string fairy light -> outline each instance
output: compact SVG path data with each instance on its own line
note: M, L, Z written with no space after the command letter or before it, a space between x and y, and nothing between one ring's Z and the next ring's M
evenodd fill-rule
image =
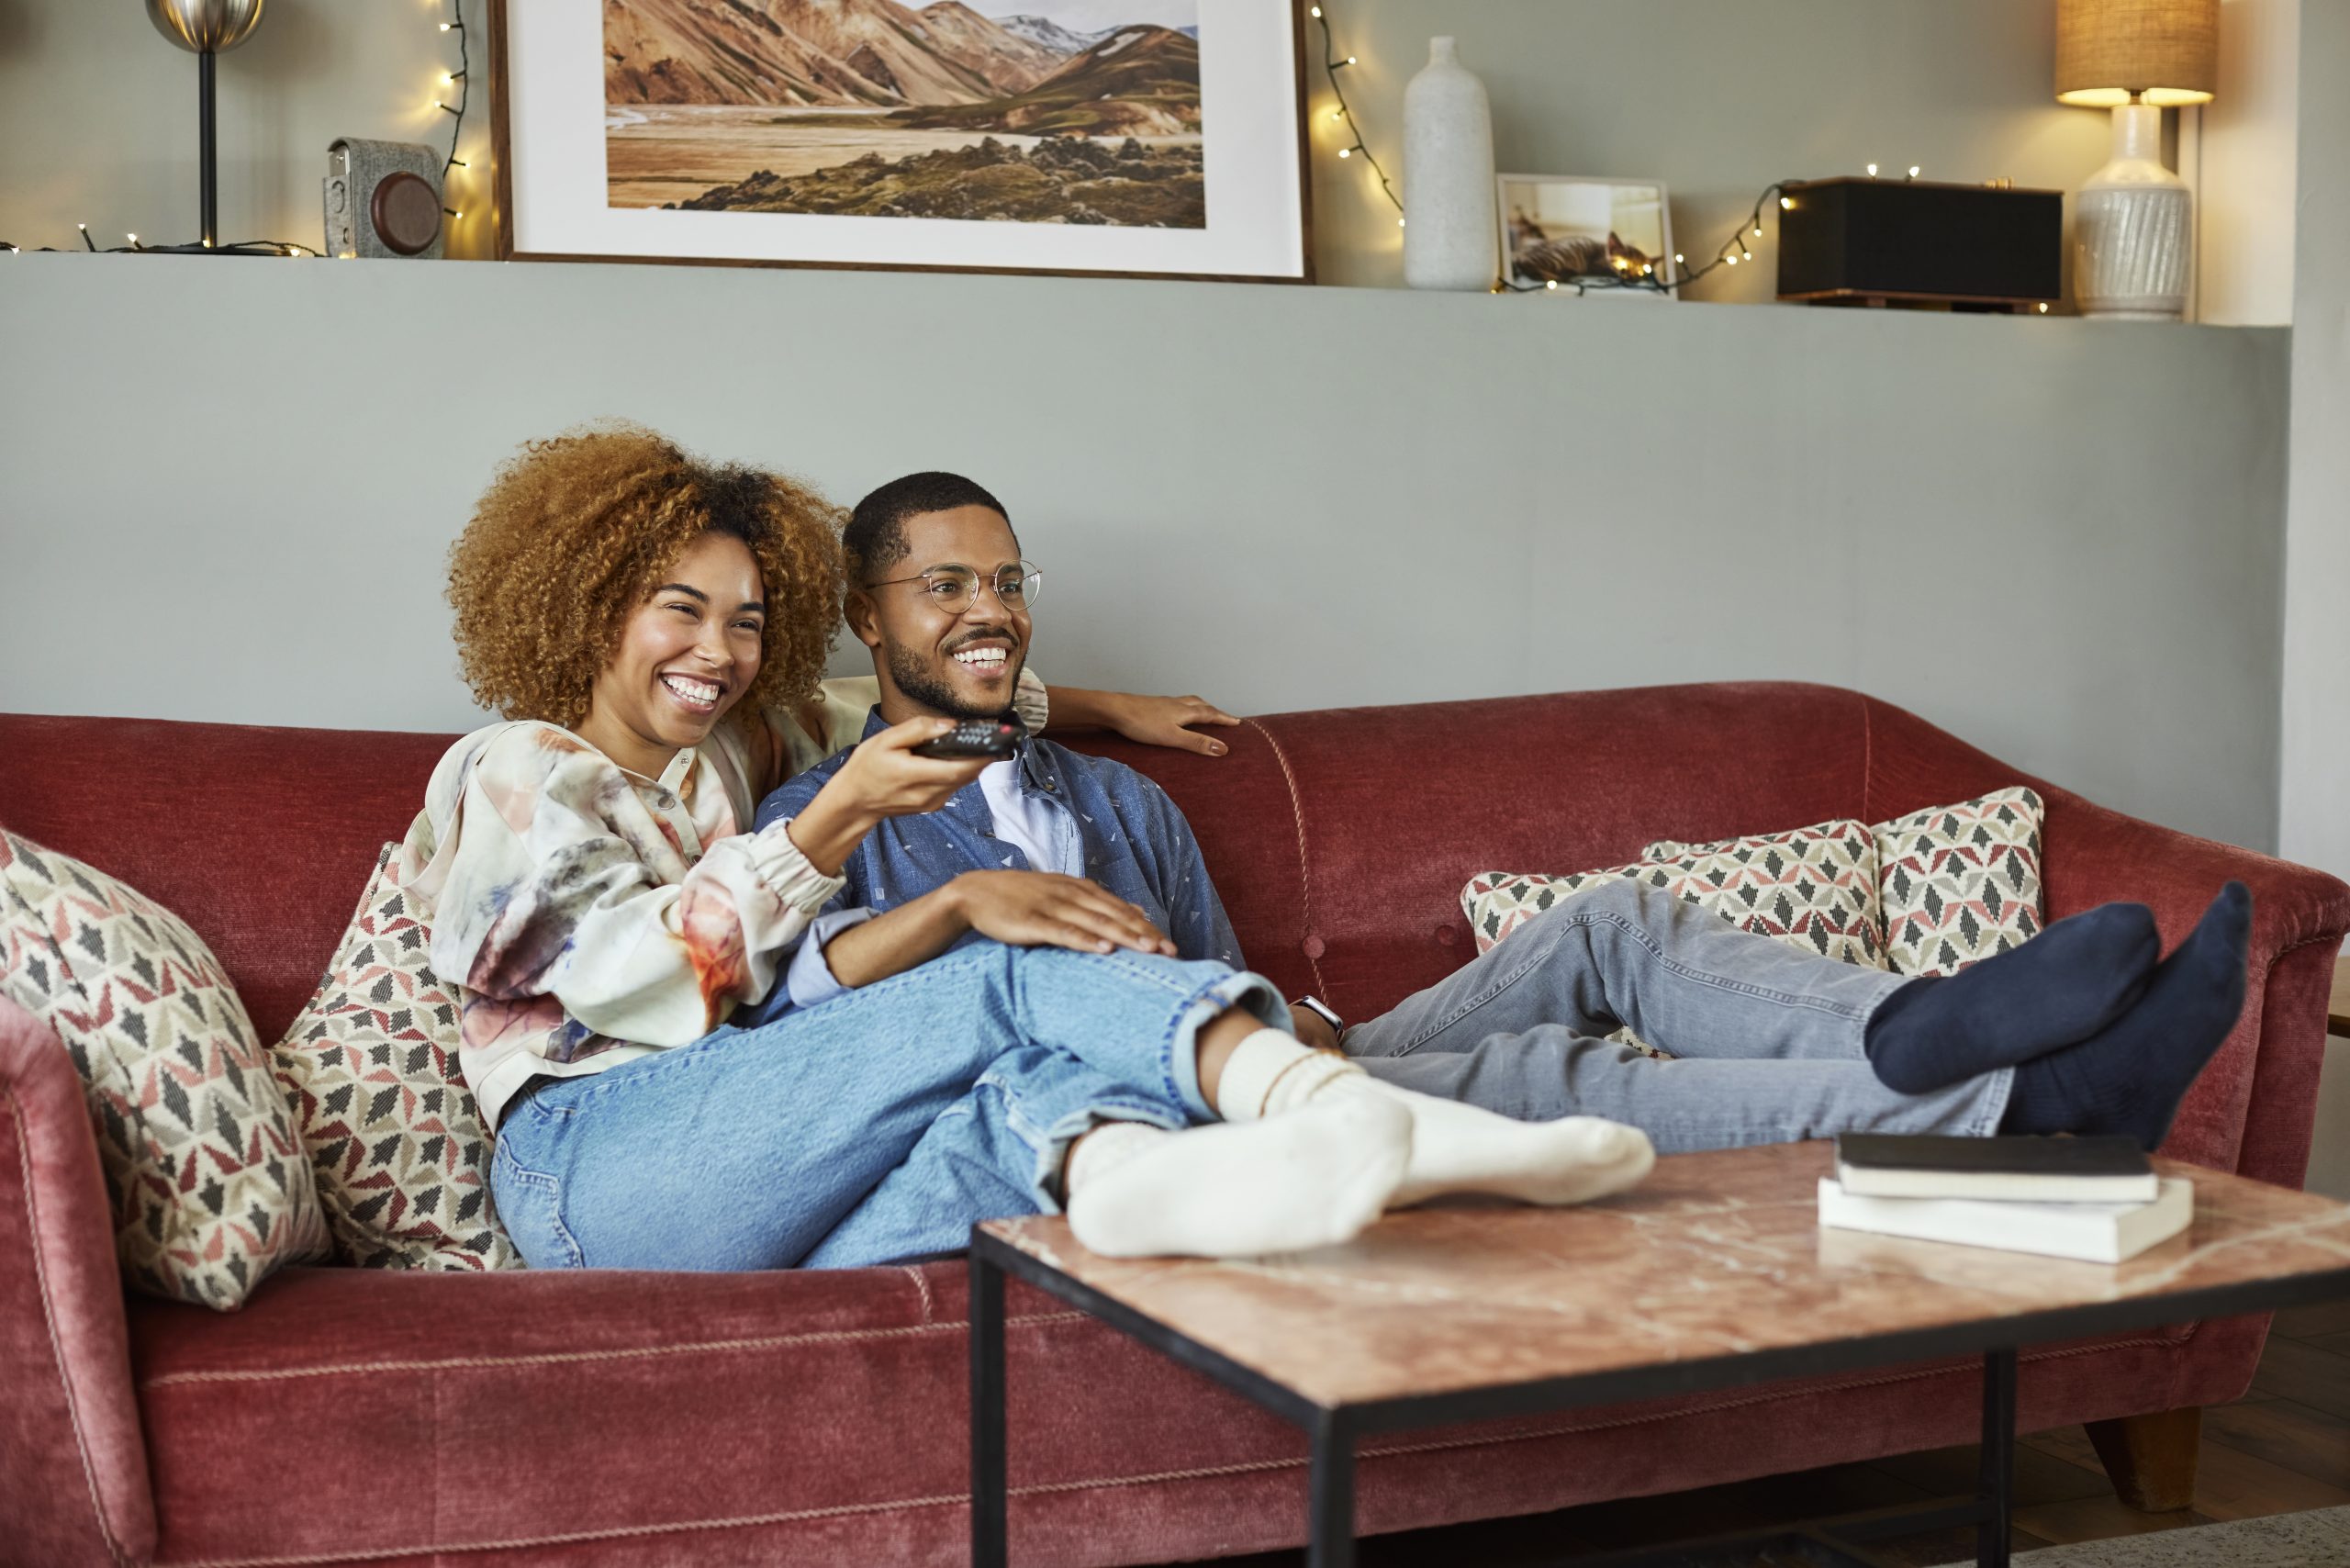
M1371 151L1349 105L1337 73L1360 63L1358 56L1350 53L1339 58L1326 5L1317 3L1310 6L1310 17L1319 23L1323 40L1323 67L1337 106L1331 118L1344 125L1352 140L1337 154L1343 161L1359 155L1377 179L1382 195L1398 214L1398 227L1404 225L1403 206L1388 174Z
M455 87L457 99L453 106L443 97L435 97L432 106L452 117L449 151L443 162L442 187L445 203L452 169L470 169L469 162L457 157L470 95L471 86L469 33L462 15L463 0L450 0L449 19L438 23L438 31L444 35L454 34L459 49L459 64L453 72L444 71L440 78L443 88ZM453 219L463 220L464 209L444 205L443 213Z

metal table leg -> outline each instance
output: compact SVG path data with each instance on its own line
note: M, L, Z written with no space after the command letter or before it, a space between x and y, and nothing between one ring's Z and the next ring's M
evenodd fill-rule
M1354 1434L1350 1425L1335 1413L1324 1412L1310 1427L1311 1451L1308 1568L1354 1568Z
M1986 1352L1984 1363L1977 1551L1977 1568L2009 1568L2017 1414L2017 1350L2009 1347Z
M972 1562L975 1568L1008 1568L1004 1339L1004 1273L975 1245L969 1258L970 1410L972 1468Z

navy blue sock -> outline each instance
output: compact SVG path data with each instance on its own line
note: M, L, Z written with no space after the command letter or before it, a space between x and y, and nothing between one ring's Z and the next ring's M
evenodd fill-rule
M2185 1094L2232 1030L2244 1002L2251 895L2242 883L2229 882L2186 940L2159 966L2143 998L2115 1024L2087 1041L2017 1067L2001 1132L2021 1134L2120 1134L2134 1137L2150 1152L2160 1145Z
M1901 1093L1925 1093L2070 1046L2100 1031L2137 1000L2159 955L2159 937L2152 913L2143 904L2114 902L2058 921L2019 946L1948 977L1923 977L1891 993L1870 1018L1864 1036L1864 1051L1881 1081Z

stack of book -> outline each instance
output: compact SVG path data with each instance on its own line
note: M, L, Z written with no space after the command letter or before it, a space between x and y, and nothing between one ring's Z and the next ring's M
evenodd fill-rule
M2122 1261L2187 1229L2193 1216L2193 1186L2186 1178L2158 1176L2136 1141L2127 1137L1961 1137L1897 1135L1842 1135L1837 1139L1837 1176L1821 1180L1818 1196L1821 1226L2109 1263Z

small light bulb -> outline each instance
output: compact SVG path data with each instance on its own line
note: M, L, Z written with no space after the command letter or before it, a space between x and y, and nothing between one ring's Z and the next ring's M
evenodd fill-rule
M1346 59L1344 63L1349 66L1354 65L1358 63L1358 57L1350 54Z
M1751 252L1741 250L1741 259L1749 261L1752 260Z
M1753 230L1753 237L1760 238L1763 236L1763 230L1758 223Z
M1643 276L1652 274L1653 269L1651 264L1644 263L1640 269Z
M1341 149L1337 155L1342 160L1351 157L1351 149Z
M1559 285L1556 280L1549 280L1545 284L1546 290L1554 291L1558 288Z
M1345 110L1335 108L1331 112L1331 118L1335 121L1343 121L1345 118Z
M463 210L444 208L444 213L453 219L461 219L464 216Z
M1685 256L1682 253L1675 253L1673 259L1676 264L1682 264L1685 263Z
M2037 306L2037 309L2040 314L2047 314L2050 309L2048 303L2042 302Z
M1406 219L1400 218L1397 219L1399 229L1406 227Z
M139 238L135 232L129 232L126 237L131 244L136 245L139 241Z
M439 26L439 31L445 33L446 32L452 30L453 24L448 22L442 22Z
M1318 18L1323 15L1321 7L1317 5L1311 7L1310 14L1314 18Z
M1780 205L1783 210L1792 210L1796 205L1791 197L1783 196L1780 199Z
M1726 256L1722 258L1726 265L1734 266L1738 263L1738 258L1733 256Z
M443 73L442 79L444 84L453 84L456 79L454 73Z
M1908 172L1909 178L1914 179L1919 177L1920 173L1920 167L1917 165L1910 165Z
M1873 178L1878 174L1879 165L1874 162L1866 164L1866 174Z

